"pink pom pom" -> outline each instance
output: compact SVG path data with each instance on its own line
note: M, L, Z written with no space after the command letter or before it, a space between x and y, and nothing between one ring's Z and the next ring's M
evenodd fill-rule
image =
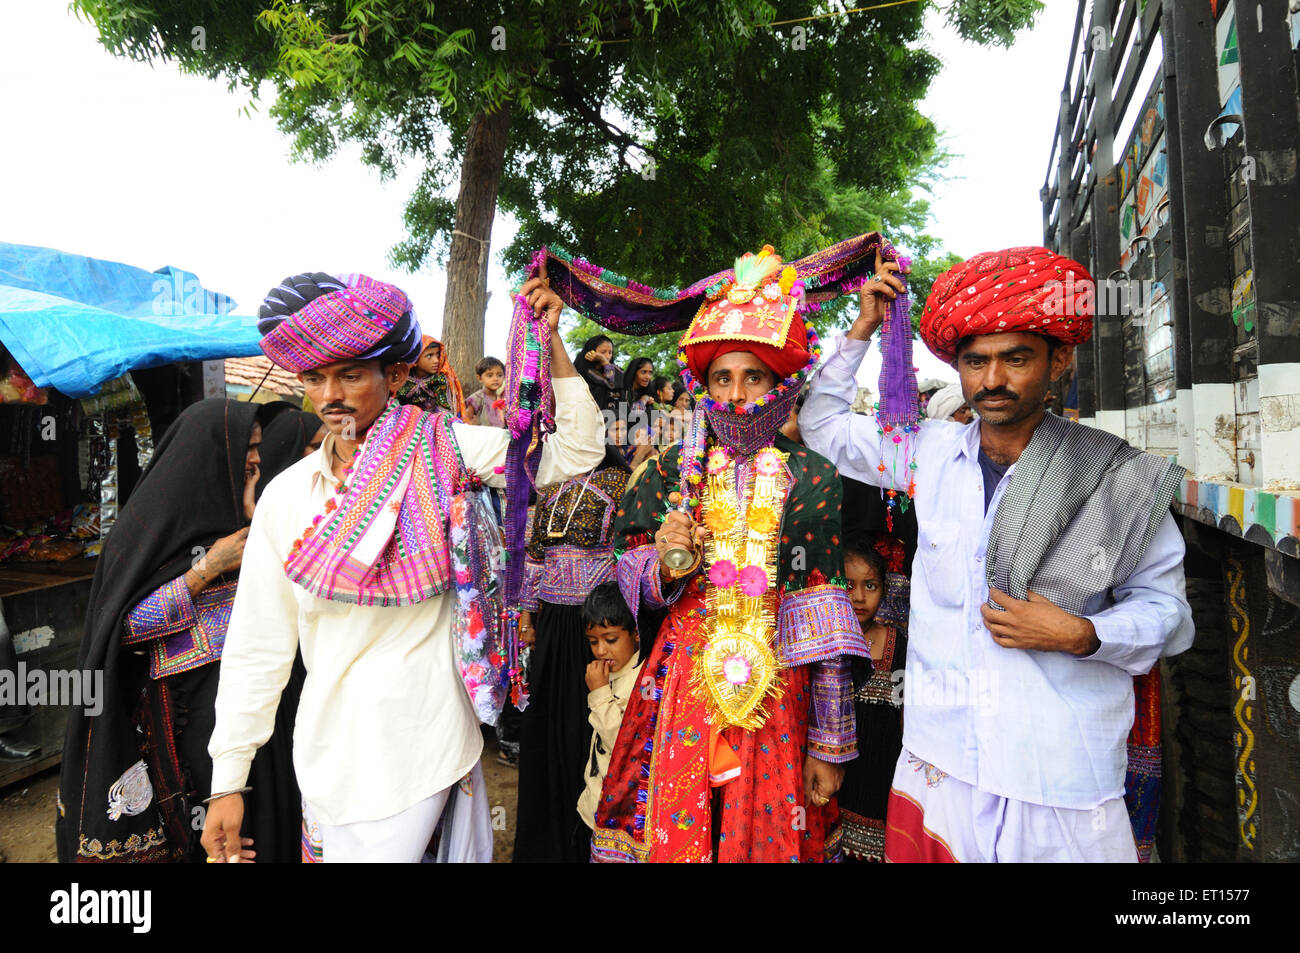
M735 565L729 560L724 559L716 562L711 566L708 573L709 581L718 588L728 588L736 582L737 572Z
M763 567L750 565L743 568L739 573L737 578L740 589L747 596L754 598L762 596L768 588L768 581L767 574Z

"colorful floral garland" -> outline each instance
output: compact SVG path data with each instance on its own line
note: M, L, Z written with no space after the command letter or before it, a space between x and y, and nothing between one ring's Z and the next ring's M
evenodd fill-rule
M779 527L788 489L785 455L769 445L753 456L746 490L737 485L735 455L725 446L716 445L709 451L703 508L705 524L714 530L705 543L709 587L706 591L706 626L709 634L693 680L714 725L735 725L750 730L761 727L768 715L766 708L780 690L779 665L772 648L775 614Z

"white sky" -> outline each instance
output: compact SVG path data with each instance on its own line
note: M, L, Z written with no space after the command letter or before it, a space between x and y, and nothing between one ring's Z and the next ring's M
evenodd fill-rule
M411 295L426 331L440 330L445 282L439 267L408 275L387 267L387 251L404 235L401 213L417 169L382 184L350 148L322 167L288 161L289 144L265 113L243 116L244 99L228 93L223 84L114 58L97 43L93 26L77 21L58 0L7 5L0 40L0 127L7 131L0 152L0 241L44 246L154 269L170 264L194 272L208 288L236 298L238 314L254 314L264 292L286 275L303 271L363 272L399 284ZM921 109L944 131L949 150L958 155L934 197L932 231L957 255L1042 241L1038 190L1043 182L1076 7L1074 0L1049 0L1036 27L1007 52L966 45L932 18L930 47L945 63ZM508 291L494 253L486 351L504 357ZM956 379L955 372L916 345L920 375ZM509 240L516 226L499 215L493 231L494 248ZM866 383L878 375L878 365L866 364L860 377Z

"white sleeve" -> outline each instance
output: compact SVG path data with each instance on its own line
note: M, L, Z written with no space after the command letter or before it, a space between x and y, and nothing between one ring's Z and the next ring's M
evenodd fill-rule
M876 469L882 460L882 445L875 418L852 412L851 406L857 395L856 372L869 348L869 342L839 336L835 351L816 373L811 390L799 415L800 434L808 447L833 462L841 474L874 486L885 486L886 474ZM893 488L906 489L905 474L902 483Z
M1127 580L1113 589L1114 606L1086 617L1091 621L1100 644L1095 652L1082 658L1108 662L1135 676L1149 672L1161 656L1179 654L1191 647L1195 633L1190 606L1187 601L1184 568L1185 544L1172 514L1166 514L1144 555Z
M273 538L272 523L277 510L271 485L256 509L245 546L236 595L222 653L215 707L215 724L207 749L213 760L212 793L220 793L244 787L254 755L272 734L281 694L289 677L298 647L298 603L282 564L290 544Z

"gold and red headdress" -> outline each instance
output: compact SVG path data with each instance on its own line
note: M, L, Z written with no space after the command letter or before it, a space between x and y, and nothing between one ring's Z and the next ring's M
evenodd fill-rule
M812 356L805 323L799 309L805 287L794 266L784 264L771 245L765 245L758 254L747 253L735 261L734 278L710 289L680 343L685 364L697 381L703 382L711 363L720 355L734 351L751 351L781 379L789 377L807 366Z

